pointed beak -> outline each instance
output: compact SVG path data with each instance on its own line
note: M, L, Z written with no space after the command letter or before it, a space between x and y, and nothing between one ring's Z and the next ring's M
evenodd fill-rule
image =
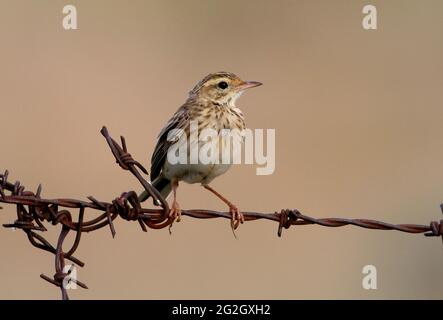
M253 81L245 81L245 82L241 84L238 86L239 90L243 90L255 87L262 85L262 83L261 82Z

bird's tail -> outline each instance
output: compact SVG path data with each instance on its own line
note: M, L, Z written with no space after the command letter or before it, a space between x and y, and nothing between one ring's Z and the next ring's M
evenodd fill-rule
M152 182L152 185L159 191L162 196L166 199L170 193L172 189L171 181L163 177L159 176ZM140 202L146 201L150 196L145 190L138 197ZM156 204L154 200L154 205L158 205L158 204L157 202Z

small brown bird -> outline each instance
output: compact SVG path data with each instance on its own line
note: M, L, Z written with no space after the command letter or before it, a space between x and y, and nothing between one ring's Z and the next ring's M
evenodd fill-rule
M155 149L152 155L151 164L151 178L153 186L166 198L173 191L173 199L170 214L180 222L181 212L176 193L180 180L189 183L201 183L203 187L210 191L228 205L231 216L231 226L235 229L239 224L244 222L244 217L236 206L208 185L213 179L227 171L231 165L222 162L205 164L200 162L194 163L190 162L171 164L167 157L168 149L181 138L179 132L171 140L171 130L183 132L189 142L191 122L198 123L198 131L200 132L204 129L213 129L218 133L220 142L217 146L216 152L221 154L226 151L223 147L222 137L220 133L222 129L237 129L240 133L245 127L243 112L234 104L239 96L247 89L261 85L258 81L244 81L234 74L227 72L218 72L210 74L201 80L189 93L188 99L176 112L160 132ZM192 149L197 145L188 143L187 154L188 161ZM145 191L139 197L140 201L144 201L150 197Z

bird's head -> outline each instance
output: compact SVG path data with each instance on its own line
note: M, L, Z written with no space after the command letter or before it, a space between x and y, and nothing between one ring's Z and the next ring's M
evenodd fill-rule
M208 75L199 82L190 92L190 96L194 96L198 98L210 100L212 102L221 105L234 106L237 98L247 89L261 85L262 83L255 81L244 81L234 74L227 72L216 72Z

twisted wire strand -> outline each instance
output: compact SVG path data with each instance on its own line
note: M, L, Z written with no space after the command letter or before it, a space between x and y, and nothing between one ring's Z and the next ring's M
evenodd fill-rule
M72 267L65 272L65 258L82 267L85 263L73 256L80 243L82 233L94 231L108 226L113 237L117 234L113 222L118 216L128 221L137 221L144 232L149 229L161 229L172 225L174 221L169 215L169 206L167 202L148 180L144 179L142 174L149 174L146 169L128 153L125 138L120 136L121 146L110 135L105 126L100 131L104 137L117 163L123 170L127 170L133 174L152 198L159 201L160 206L155 208L143 208L135 191L124 192L119 196L110 202L100 201L90 195L89 201L65 198L57 199L45 199L41 197L42 188L40 184L35 192L28 190L18 181L11 183L8 179L10 173L6 170L0 177L0 202L16 206L17 219L12 223L4 224L3 227L20 229L27 234L28 239L33 246L53 254L55 258L55 273L52 278L41 273L41 278L60 288L63 301L69 299L64 283L67 278L83 288L88 289L86 285L78 280L69 277ZM428 225L410 224L394 224L367 219L325 218L315 218L303 214L296 209L283 209L278 212L269 213L255 212L243 212L246 221L263 220L274 221L278 223L277 236L281 237L283 229L287 229L292 226L313 225L318 225L326 227L339 227L351 225L363 228L381 230L395 230L407 233L421 233L429 237L443 237L443 220L433 221ZM182 210L182 215L193 218L202 219L222 218L231 219L230 213L203 209ZM54 246L39 233L47 231L44 222L62 226L56 245ZM69 250L63 251L64 241L69 232L75 232L75 239ZM86 210L100 212L96 218L85 219ZM71 211L79 211L75 222ZM441 207L443 212L443 203Z

